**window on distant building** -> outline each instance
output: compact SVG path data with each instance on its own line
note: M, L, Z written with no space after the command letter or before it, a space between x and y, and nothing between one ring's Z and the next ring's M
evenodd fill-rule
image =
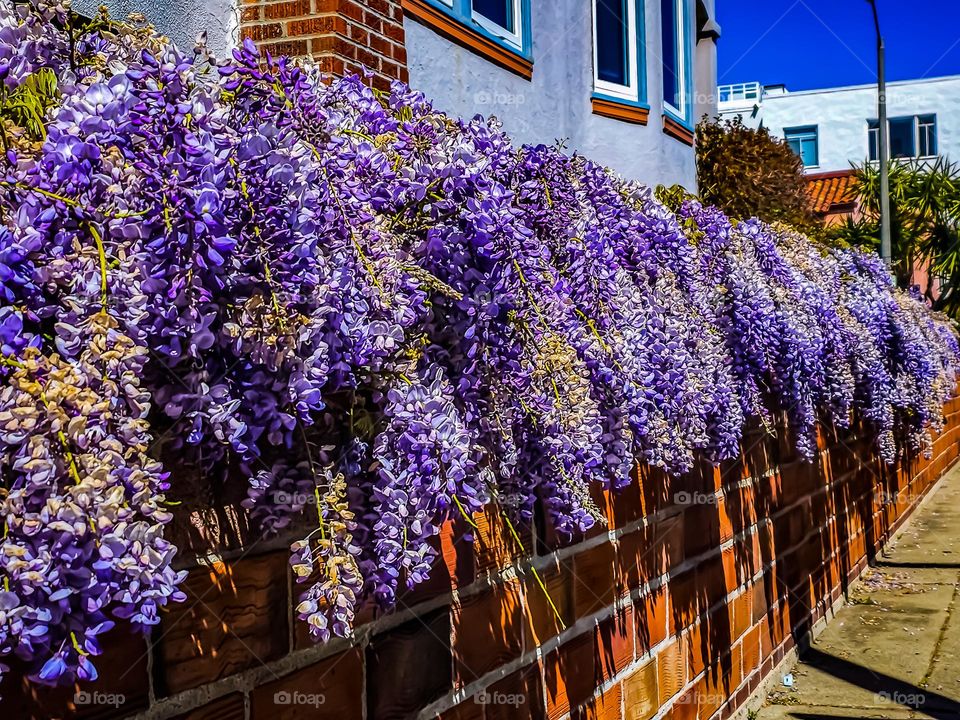
M932 157L937 155L937 138L936 115L926 115L897 117L888 119L889 133L889 157L897 159ZM868 156L870 161L877 161L879 157L879 120L868 120Z
M644 55L643 50L642 0L593 0L594 36L594 89L597 96L635 103L646 102L643 68Z
M687 0L661 0L662 47L664 108L667 113L682 121L688 123L692 120L690 102L690 47L691 43L687 7Z
M817 167L819 165L818 126L805 126L803 127L789 128L785 130L785 138L788 145L801 159L805 168Z

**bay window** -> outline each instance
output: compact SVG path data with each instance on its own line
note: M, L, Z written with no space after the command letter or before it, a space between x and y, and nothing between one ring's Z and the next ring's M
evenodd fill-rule
M692 122L691 92L692 78L690 65L691 49L691 40L690 25L687 9L687 0L661 0L662 55L663 73L663 99L665 112L678 120L688 124Z
M594 88L596 96L634 103L645 102L645 85L643 75L643 24L642 19L643 7L642 0L593 0L594 48Z

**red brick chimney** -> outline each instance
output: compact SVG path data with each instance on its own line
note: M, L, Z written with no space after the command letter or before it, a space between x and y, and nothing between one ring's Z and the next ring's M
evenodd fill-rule
M385 89L393 79L408 80L401 0L237 0L241 3L241 37L250 38L261 48L275 55L314 56L324 71L338 75L360 73L362 66L373 71L372 85Z

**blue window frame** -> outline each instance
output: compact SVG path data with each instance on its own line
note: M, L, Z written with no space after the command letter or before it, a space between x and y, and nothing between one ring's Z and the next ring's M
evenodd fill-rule
M805 127L789 128L785 129L785 138L788 145L801 159L805 168L817 167L819 163L818 126L803 126Z
M532 59L532 47L530 27L530 0L423 0L428 4L441 10L472 30L505 47L527 59Z
M692 44L688 0L660 0L663 71L663 100L665 113L688 127L692 127L692 69L691 62Z
M643 0L593 0L594 76L594 97L610 100L622 103L646 107L644 9Z

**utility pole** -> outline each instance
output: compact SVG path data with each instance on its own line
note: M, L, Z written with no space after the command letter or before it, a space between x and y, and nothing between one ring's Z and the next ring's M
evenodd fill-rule
M880 202L881 246L880 251L881 257L889 267L892 261L890 214L889 167L889 135L887 115L886 81L885 74L885 43L881 32L876 0L867 0L872 8L877 38L878 70L878 89L879 127L878 134L879 138L878 147L880 170Z

